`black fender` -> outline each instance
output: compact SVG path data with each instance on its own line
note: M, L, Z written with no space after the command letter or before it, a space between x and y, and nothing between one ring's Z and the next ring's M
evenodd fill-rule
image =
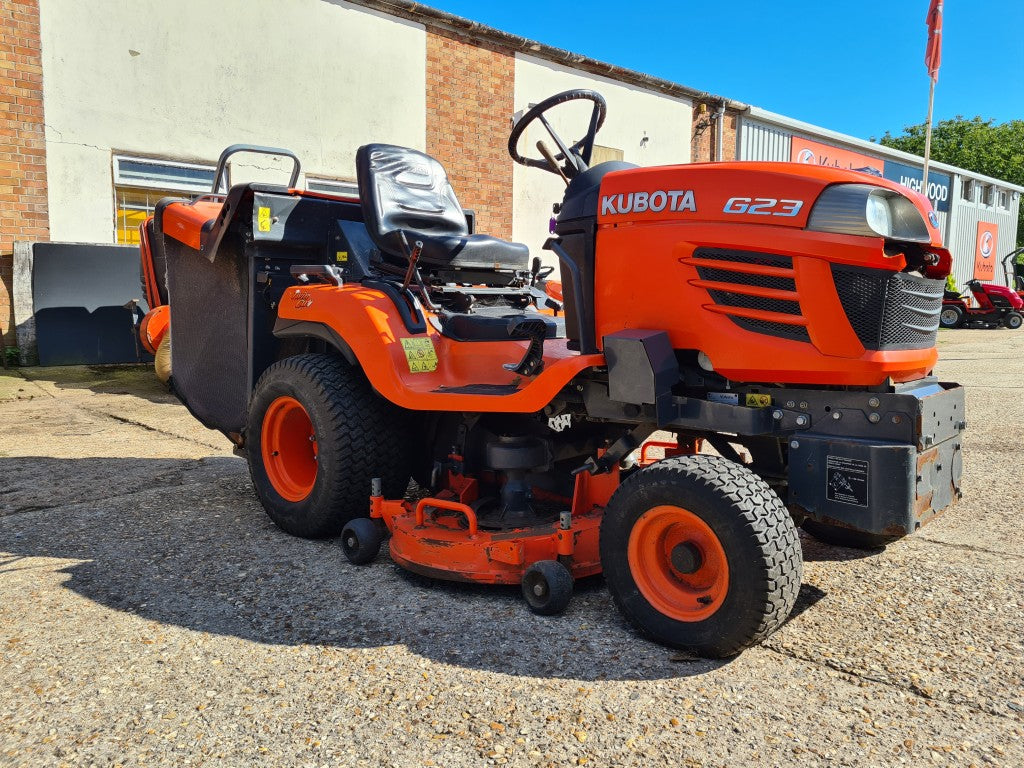
M299 321L277 318L273 330L273 335L278 338L292 338L301 337L314 338L324 342L341 354L349 364L355 367L360 367L359 361L346 341L332 328L323 323L312 321Z

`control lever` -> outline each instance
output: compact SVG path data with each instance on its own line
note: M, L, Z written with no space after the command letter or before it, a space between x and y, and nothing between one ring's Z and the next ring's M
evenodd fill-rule
M551 166L554 171L558 173L568 187L569 182L568 178L562 169L558 164L554 156L544 143L543 140L538 140L536 146L539 151Z
M418 240L414 242L414 247L410 248L405 232L400 230L401 238L404 247L409 259L409 264L402 285L403 294L409 287L416 273L417 264L423 249L423 242Z

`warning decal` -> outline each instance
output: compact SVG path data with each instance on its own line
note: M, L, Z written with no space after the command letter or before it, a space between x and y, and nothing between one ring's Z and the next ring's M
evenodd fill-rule
M438 360L432 341L428 336L418 338L404 338L400 340L407 360L410 372L415 373L431 372L437 370Z
M269 207L259 206L257 212L257 217L258 231L263 232L270 232L272 223L271 216L271 210Z
M828 455L826 462L826 496L828 500L865 507L868 507L869 465L867 461Z

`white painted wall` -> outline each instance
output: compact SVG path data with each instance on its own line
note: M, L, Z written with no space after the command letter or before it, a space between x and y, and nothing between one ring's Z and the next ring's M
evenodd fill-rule
M586 88L601 92L608 104L606 122L596 138L596 144L623 150L625 161L645 166L685 163L690 161L692 103L688 100L671 97L565 67L537 58L516 54L514 109L521 110L558 92L574 88ZM530 245L532 255L539 255L549 264L556 264L553 255L540 249L547 237L552 203L561 201L565 185L559 177L539 169L529 168L516 164L514 173L513 234L515 240ZM567 142L580 139L588 124L591 103L582 101L558 107L553 112L552 124ZM542 138L554 153L558 152L541 124L535 123L520 140L520 154L539 158L535 145Z
M425 32L422 26L371 12L338 0L73 0L40 0L51 238L64 241L111 242L115 231L111 153L125 153L213 163L226 145L242 142L286 147L296 152L311 175L355 178L354 157L357 146L374 140L425 148Z

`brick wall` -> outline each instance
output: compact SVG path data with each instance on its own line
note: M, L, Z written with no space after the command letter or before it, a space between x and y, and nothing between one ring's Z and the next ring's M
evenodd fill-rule
M716 135L715 114L716 106L712 104L706 105L706 111L701 112L701 104L694 104L692 127L692 143L691 152L692 162L707 162L716 160ZM722 160L727 161L735 160L737 156L737 135L738 113L726 109L723 119Z
M426 73L427 82L426 151L445 166L460 202L464 207L476 210L476 231L506 239L512 236L512 195L513 162L507 153L508 119L513 113L515 58L510 52L428 29Z
M12 247L15 240L48 240L48 219L42 91L42 65L40 51L38 0L0 0L0 328L6 345L14 346L15 339L10 290L13 269Z

